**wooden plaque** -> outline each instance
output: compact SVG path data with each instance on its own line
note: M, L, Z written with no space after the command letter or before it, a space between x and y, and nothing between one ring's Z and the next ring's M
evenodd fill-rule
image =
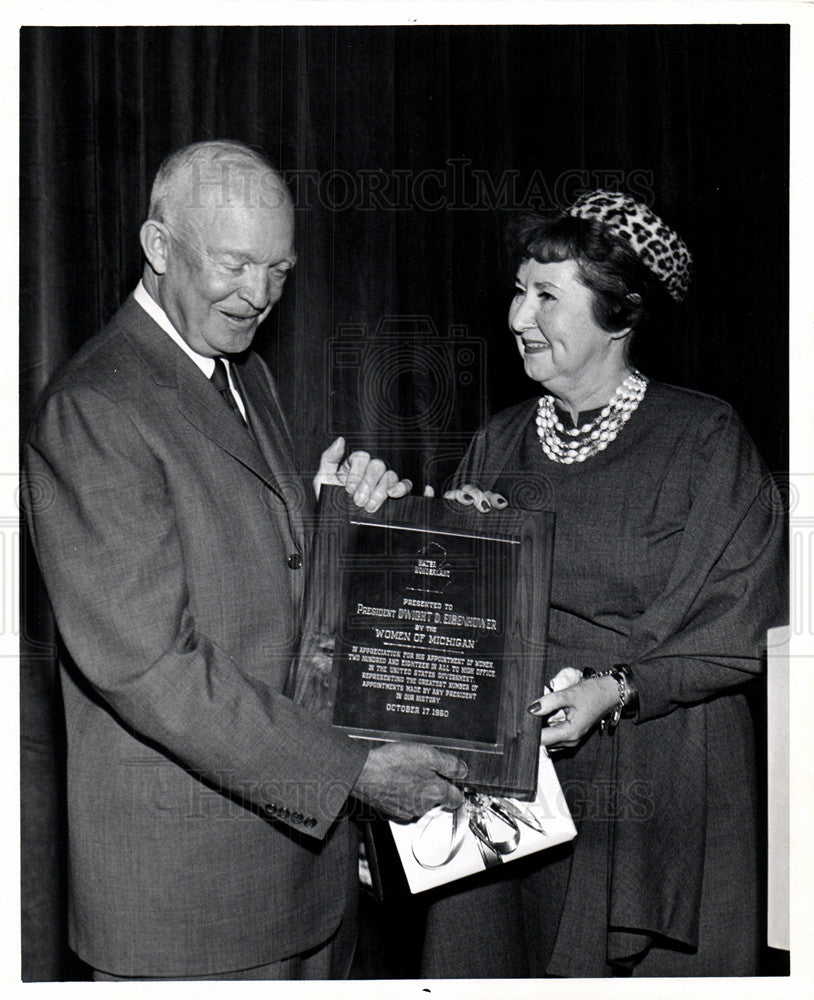
M481 512L444 499L410 497L389 501L374 515L358 509L340 487L323 488L309 580L303 641L288 691L292 698L356 738L373 740L418 741L449 750L468 761L468 786L519 796L531 796L536 788L540 719L527 713L527 705L542 694L553 544L554 514L516 510Z

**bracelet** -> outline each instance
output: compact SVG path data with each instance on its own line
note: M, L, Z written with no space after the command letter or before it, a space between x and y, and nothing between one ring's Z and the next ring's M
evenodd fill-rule
M599 722L601 732L611 734L621 719L624 711L631 701L631 690L625 665L616 665L608 669L599 671L587 667L583 672L583 679L612 677L616 680L619 690L619 702L602 717Z
M626 704L622 712L622 718L632 718L638 716L639 706L639 692L635 682L635 678L632 670L630 666L625 664L614 664L615 668L621 671L626 677L628 689L628 696Z

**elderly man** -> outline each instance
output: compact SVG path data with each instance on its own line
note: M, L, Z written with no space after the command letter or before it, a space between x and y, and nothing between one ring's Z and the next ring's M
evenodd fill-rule
M295 466L294 449L268 369L250 347L257 329L279 298L295 260L292 204L281 178L259 154L235 142L207 142L185 147L159 169L141 239L146 261L142 281L104 331L87 343L49 388L28 438L28 469L53 481L54 503L32 517L32 533L65 649L62 674L68 736L71 943L99 978L321 979L348 974L354 939L356 841L344 812L350 795L397 818L418 815L435 802L457 806L462 793L444 778L462 777L466 768L454 757L423 746L391 745L368 750L297 706L282 694L296 642L308 548L305 514L310 505ZM325 451L313 486L340 484L368 511L411 487L363 452L344 458L341 438Z

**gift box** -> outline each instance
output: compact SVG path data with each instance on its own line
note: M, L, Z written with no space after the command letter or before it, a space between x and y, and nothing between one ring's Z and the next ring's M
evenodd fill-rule
M552 763L545 750L541 747L537 791L534 801L526 802L484 793L469 792L463 805L455 813L437 807L417 821L410 823L389 822L390 828L411 893L417 893L465 877L571 840L577 834Z

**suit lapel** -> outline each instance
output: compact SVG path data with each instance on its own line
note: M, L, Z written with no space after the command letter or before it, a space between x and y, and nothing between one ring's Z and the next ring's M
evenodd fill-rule
M123 331L133 343L155 383L176 389L176 405L181 415L214 443L227 452L262 479L283 503L287 502L286 493L263 453L245 427L225 405L218 392L192 361L148 315L131 296L126 301L116 319Z
M249 422L259 447L275 476L286 502L291 530L301 547L304 536L303 515L310 507L299 473L291 437L277 397L275 386L268 372L256 356L249 354L244 359L232 362L232 372L246 407Z

